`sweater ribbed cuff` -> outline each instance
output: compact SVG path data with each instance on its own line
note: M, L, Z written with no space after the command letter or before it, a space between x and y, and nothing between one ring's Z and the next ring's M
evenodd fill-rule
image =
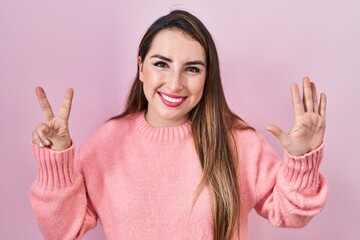
M35 157L37 163L38 175L36 183L40 188L51 190L64 188L72 184L76 181L75 179L73 163L74 155L74 148L73 144L70 148L62 151L54 151L48 148L41 148L34 144L33 145L33 150Z
M320 175L319 169L323 156L324 148L322 143L318 148L302 156L296 157L291 155L285 152L284 164L285 162L284 173L284 180L290 184L294 190L299 190L312 191L317 189L319 185Z

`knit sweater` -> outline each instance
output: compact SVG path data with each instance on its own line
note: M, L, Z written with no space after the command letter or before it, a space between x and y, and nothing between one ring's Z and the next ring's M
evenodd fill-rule
M147 123L143 113L138 113L115 120L108 121L96 131L94 135L82 146L75 161L74 158L74 147L61 151L53 151L47 148L33 147L38 169L38 176L30 191L30 200L41 231L46 239L79 239L100 220L107 240L125 239L174 240L186 239L205 240L213 239L213 223L211 194L208 188L204 188L193 205L194 194L202 175L202 169L194 147L190 122L174 127L154 128ZM240 130L235 132L239 165L238 174L241 199L240 236L242 240L247 240L248 214L253 208L262 216L268 219L272 225L283 227L302 227L316 214L320 212L326 202L327 188L323 175L319 171L319 166L323 156L323 146L301 157L293 157L285 152L283 162L262 136L252 130Z

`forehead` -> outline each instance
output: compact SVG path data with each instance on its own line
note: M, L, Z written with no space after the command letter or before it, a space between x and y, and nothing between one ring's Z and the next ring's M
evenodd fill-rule
M159 54L172 59L175 61L178 60L190 61L195 60L201 60L205 62L206 58L204 49L200 43L192 38L191 36L184 32L180 30L176 29L165 29L156 34L151 45L148 55Z

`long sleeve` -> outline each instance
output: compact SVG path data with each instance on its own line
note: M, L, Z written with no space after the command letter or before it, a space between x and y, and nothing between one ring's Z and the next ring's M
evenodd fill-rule
M80 149L75 162L73 147L65 151L57 152L33 146L39 172L38 177L31 189L30 198L41 229L46 239L80 239L85 232L96 225L96 220L100 219L106 239L112 240L125 239L171 239L175 240L192 239L210 239L213 233L212 196L208 188L204 187L194 205L193 197L202 176L202 169L194 147L190 123L168 128L155 128L148 124L143 113L139 113L116 120L106 122ZM288 227L300 227L307 223L325 204L327 188L319 169L323 153L322 146L313 152L299 158L288 156L282 161L270 147L263 137L251 130L235 131L234 136L237 148L240 195L240 239L247 240L248 214L254 208L274 225Z
M87 198L85 185L82 176L74 170L74 147L58 152L45 148L40 148L33 144L33 148L38 170L38 177L31 187L30 192L30 201L35 215L41 231L46 239L80 239L83 234L90 229L96 226L97 216Z
M327 187L325 179L318 169L323 158L323 144L311 152L299 157L294 157L285 152L283 161L279 161L279 158L263 137L260 137L259 155L257 156L255 189L256 203L255 208L258 213L269 220L271 224L280 227L301 227L307 224L313 216L320 212L325 204L327 196Z

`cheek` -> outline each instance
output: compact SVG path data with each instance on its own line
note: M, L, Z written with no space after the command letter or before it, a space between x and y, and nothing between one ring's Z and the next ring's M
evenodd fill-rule
M142 69L144 70L139 73L140 81L142 81L144 83L148 81L149 77L149 71L146 70L146 69Z
M144 70L141 75L141 81L145 83L145 82L149 84L155 84L161 81L162 78L163 80L163 76L164 74L159 73L151 69L146 69L148 68L144 69Z
M197 81L194 81L197 83L193 86L194 92L195 92L200 95L202 95L204 89L205 83L205 79L197 79Z

